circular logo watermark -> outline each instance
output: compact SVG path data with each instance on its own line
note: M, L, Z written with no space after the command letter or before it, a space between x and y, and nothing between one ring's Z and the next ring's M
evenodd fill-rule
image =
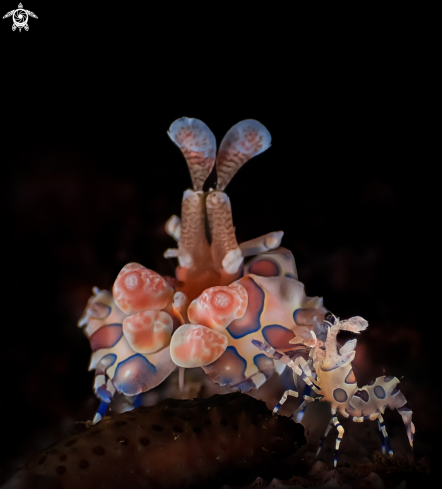
M12 29L14 32L18 28L20 33L22 28L28 31L29 29L28 23L29 17L38 18L34 13L28 10L24 9L22 3L18 3L18 8L7 13L3 17L3 19L10 17L12 17L13 22Z

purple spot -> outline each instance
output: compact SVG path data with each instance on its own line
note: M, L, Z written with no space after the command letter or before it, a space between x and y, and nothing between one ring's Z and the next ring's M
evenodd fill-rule
M166 347L155 353L147 355L136 354L121 362L117 367L112 381L116 389L125 395L132 396L145 392L155 387L165 380L176 368L170 356L170 348Z
M228 346L225 352L221 356L221 357L214 362L202 368L214 382L222 386L227 385L236 385L246 380L244 373L246 369L247 363L245 359L239 355L235 347L231 346Z
M113 324L109 325L106 325L102 327L93 334L90 338L90 342L93 353L99 349L110 348L116 345L123 335L122 328L122 324Z
M260 317L263 309L265 293L250 277L247 276L239 281L238 282L247 290L248 296L248 303L246 312L242 318L234 320L227 328L227 330L233 338L237 339L257 331L261 328Z
M263 373L267 380L273 373L274 371L274 363L272 359L268 357L264 354L259 354L255 356L253 360L255 364L258 368L261 373Z
M257 259L250 265L248 269L248 273L257 275L265 277L279 276L281 271L279 265L274 261L268 258L263 259Z
M385 382L390 382L394 377L395 376L387 375L389 376L385 376L384 379Z
M336 401L342 403L347 401L348 397L348 396L345 390L341 388L338 388L333 391L333 396Z
M126 395L131 396L136 395L149 389L150 378L156 375L158 369L144 357L140 354L135 354L119 364L115 372L114 378L112 379L113 383L118 391Z
M386 393L382 386L379 386L379 385L375 387L374 390L375 395L380 399L384 399L386 397Z
M293 349L293 345L288 342L295 337L294 333L289 329L277 324L273 325L269 325L263 328L262 334L266 342L271 345L274 349L278 350L282 350Z
M369 400L369 396L367 391L363 390L359 390L353 395L359 397L365 402L368 402Z

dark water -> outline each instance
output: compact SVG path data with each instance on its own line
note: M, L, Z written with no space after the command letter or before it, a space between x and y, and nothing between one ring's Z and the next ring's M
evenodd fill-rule
M292 49L285 41L266 42L266 28L258 28L250 64L257 65L261 43L275 53L261 71L248 69L248 62L225 66L234 45L248 45L241 34L220 52L221 69L212 61L206 71L203 54L180 56L178 32L170 28L172 49L148 36L133 43L119 40L120 17L107 13L108 37L95 31L80 12L63 13L64 27L43 10L28 32L2 32L8 51L3 113L6 130L2 135L3 309L0 410L2 420L1 471L17 466L32 453L62 437L76 420L91 419L97 403L92 394L93 373L88 373L89 344L76 324L93 286L109 289L122 265L134 260L163 274L173 274L174 265L161 256L174 242L164 231L164 222L173 214L179 214L181 196L191 183L183 158L165 132L178 116L198 117L207 123L219 140L232 125L245 118L256 118L266 125L273 137L272 148L243 167L228 187L239 242L273 231L284 230L283 245L292 251L308 295L323 295L326 306L341 319L361 314L371 326L359 339L356 374L362 384L384 373L402 378L401 388L413 409L416 428L416 457L435 458L436 439L441 435L438 380L439 344L436 339L440 314L436 266L439 261L435 239L437 209L433 152L434 130L428 113L432 89L422 90L430 76L414 57L411 63L423 76L417 80L408 76L410 64L405 46L393 67L386 53L363 75L346 78L340 69L326 73L310 62L318 52L331 67L334 54L312 46Z

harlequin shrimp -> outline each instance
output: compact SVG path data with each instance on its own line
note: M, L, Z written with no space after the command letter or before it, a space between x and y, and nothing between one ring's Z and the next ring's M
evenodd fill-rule
M133 397L160 384L177 366L181 368L201 367L214 382L246 391L258 387L268 379L275 369L281 374L285 364L256 351L250 340L265 342L282 351L294 349L290 342L295 336L309 340L312 329L320 338L324 335L322 298L305 296L304 285L297 280L297 272L292 252L280 246L283 231L273 232L241 244L237 244L229 199L224 190L231 179L243 164L269 147L271 138L266 128L256 120L245 120L232 127L222 141L217 155L215 137L207 126L198 119L180 118L171 125L168 134L184 155L190 172L193 188L184 192L180 218L172 216L166 224L166 230L177 242L178 248L165 250L165 258L175 257L179 260L175 278L161 276L137 263L129 263L121 270L113 286L113 293L96 289L79 324L89 338L93 352L89 369L95 369L95 392L102 402L94 421L100 420L115 392ZM215 165L217 173L217 188L203 192L203 185ZM244 265L244 258L253 257L248 263ZM297 347L308 351L304 343Z
M349 340L342 347L337 344L337 335L340 330L348 331L358 334L367 328L368 324L362 317L354 317L343 322L334 317L334 324L327 321L328 327L325 343L317 339L315 333L311 332L313 338L306 342L311 348L308 362L301 358L294 361L288 356L277 351L270 345L254 340L253 344L266 354L283 362L293 370L296 384L296 377L301 377L306 383L312 387L313 396L304 395L294 390L287 390L272 412L277 413L289 396L299 397L303 399L301 406L289 417L293 417L310 402L327 402L331 404L331 412L332 416L317 451L318 457L324 441L333 426L337 428L338 433L335 444L334 466L336 467L339 449L344 433L344 429L337 419L338 413L355 422L362 422L366 420L377 420L382 441L382 450L384 454L387 447L390 457L393 453L382 415L387 407L398 410L401 415L405 425L410 445L413 446L413 437L415 429L412 419L412 412L408 406L406 399L397 386L400 382L395 376L385 376L379 377L368 385L358 388L357 381L353 371L352 362L355 356L356 339Z

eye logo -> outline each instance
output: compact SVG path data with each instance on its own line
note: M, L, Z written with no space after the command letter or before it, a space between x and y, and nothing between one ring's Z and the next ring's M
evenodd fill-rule
M27 31L29 30L28 21L29 17L38 18L34 13L28 10L23 9L23 5L19 2L18 8L7 13L3 17L3 19L7 18L11 16L13 21L12 30L14 31L18 28L20 32L23 27Z

